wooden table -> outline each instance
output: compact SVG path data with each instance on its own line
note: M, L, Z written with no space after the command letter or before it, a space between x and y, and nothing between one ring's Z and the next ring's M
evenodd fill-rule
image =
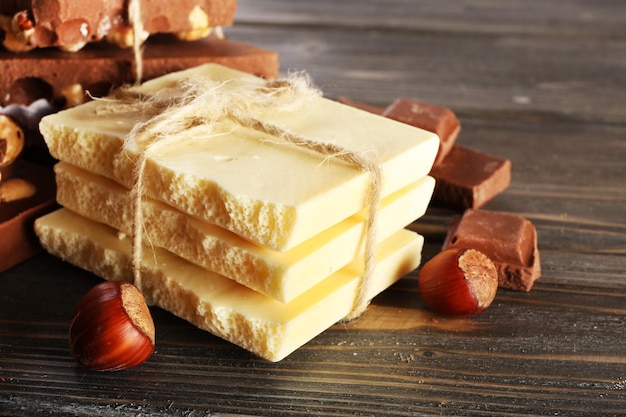
M225 31L230 37L280 51L283 70L306 69L330 97L345 96L383 106L402 95L451 107L464 125L457 143L511 159L514 174L510 188L490 203L487 208L524 215L537 226L544 274L530 293L501 290L490 309L471 319L446 319L430 313L419 299L414 273L376 299L362 318L346 325L335 325L280 363L265 362L158 309L153 310L158 330L158 346L152 358L139 368L115 373L90 373L78 368L68 353L67 322L76 301L99 279L44 254L0 275L0 414L15 416L71 415L84 416L325 415L329 416L506 415L608 416L626 414L626 3L621 0L519 1L439 0L316 1L240 0L236 26ZM427 236L426 259L439 250L451 213L433 209L413 227Z

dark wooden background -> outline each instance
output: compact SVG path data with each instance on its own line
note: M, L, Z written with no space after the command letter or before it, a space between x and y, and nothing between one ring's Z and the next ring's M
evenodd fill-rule
M77 367L69 355L66 336L70 311L83 293L100 280L44 254L0 275L0 414L14 416L204 416L213 415L314 416L526 415L597 416L626 415L626 3L622 0L496 1L474 0L303 1L240 0L236 26L225 31L229 37L280 51L282 71L306 69L331 98L341 95L383 106L402 95L451 107L464 125L457 143L509 158L514 165L511 187L487 207L526 216L537 226L544 274L530 293L500 291L492 307L476 317L464 320L441 318L430 313L419 299L413 274L376 299L363 318L346 325L336 325L280 363L267 363L156 308L158 344L154 357L137 369L115 373L88 373ZM426 259L438 251L451 213L433 209L413 227L427 236Z

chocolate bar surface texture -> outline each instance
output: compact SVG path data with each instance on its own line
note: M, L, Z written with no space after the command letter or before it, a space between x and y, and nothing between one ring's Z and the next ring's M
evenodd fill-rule
M443 250L452 247L471 248L481 251L493 261L499 271L499 287L527 291L531 289L534 282L541 274L540 258L537 243L537 236L535 227L530 221L520 216L507 213L485 210L475 210L469 209L461 216L456 216L453 220L443 246Z
M456 145L439 165L434 166L430 174L436 179L437 184L433 198L433 204L462 212L468 208L476 209L482 207L509 186L511 177L511 163L507 159Z
M33 30L29 37L29 44L35 47L42 48L53 46L69 49L92 42L98 41L132 26L128 18L128 0L86 1L64 0L17 0L9 1L3 0L0 4L0 13L9 17L23 10L28 10ZM164 33L179 33L197 29L199 20L213 27L232 25L236 8L236 0L141 0L139 3L143 26L143 30L149 34Z
M20 54L0 50L0 63L2 70L0 81L0 95L3 105L11 103L29 104L36 99L42 98L52 101L64 100L63 90L77 84L95 96L102 96L108 94L111 88L134 82L133 68L134 56L130 50L124 50L105 43L92 44L80 51L73 53L66 53L53 49L42 49ZM192 42L176 41L167 36L152 37L144 46L143 61L143 79L148 80L166 74L210 62L218 63L239 70L266 78L272 78L278 76L278 56L276 52L243 43L212 37ZM40 93L41 97L32 97L33 90Z

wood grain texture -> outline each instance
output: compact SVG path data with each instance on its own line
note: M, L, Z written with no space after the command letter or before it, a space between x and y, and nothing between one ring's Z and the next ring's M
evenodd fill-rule
M454 34L462 33L481 34L520 34L546 36L559 36L624 38L623 22L626 5L618 0L603 0L591 2L583 0L571 0L548 4L540 0L528 0L504 3L495 1L475 0L449 0L444 4L436 0L393 0L360 2L323 0L319 1L251 0L239 0L239 9L236 17L237 25L251 24L323 27L348 27L367 30L376 29L402 30L419 32L432 31Z
M280 363L267 363L158 309L153 309L157 328L157 348L152 358L139 368L112 374L85 372L68 356L67 325L74 304L99 279L44 254L0 275L0 415L15 416L247 416L408 416L445 415L468 416L611 416L626 415L626 51L626 3L620 0L518 1L453 0L332 1L240 0L236 26L225 30L229 37L272 49L280 52L283 71L305 69L330 98L342 95L383 106L402 95L448 106L458 114L463 127L457 143L509 158L513 167L511 187L489 204L487 208L526 215L537 227L544 274L530 293L500 290L492 307L469 320L442 318L429 312L418 297L415 272L375 299L365 315L355 322L335 325ZM426 235L425 260L438 252L453 212L434 208L410 228Z
M231 31L236 40L254 37L261 45L280 50L283 70L307 70L329 95L349 95L355 98L367 98L375 104L386 105L398 96L410 94L422 100L452 107L458 112L487 113L509 119L512 113L524 113L524 118L532 120L547 116L564 121L575 120L620 123L625 115L623 93L626 89L626 41L606 42L560 38L555 39L520 35L448 34L400 31L358 30L350 28L288 27L239 28Z

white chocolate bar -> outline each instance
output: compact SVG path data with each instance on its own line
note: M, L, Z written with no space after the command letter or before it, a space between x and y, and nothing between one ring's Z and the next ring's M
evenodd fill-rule
M364 238L364 221L368 211L360 212L287 251L279 252L254 244L222 228L191 217L163 203L148 199L143 202L145 241L152 245L164 248L190 262L221 274L257 291L283 302L292 300L328 276L351 262L362 250ZM55 168L57 187L57 201L65 207L94 221L101 222L130 235L132 231L132 200L128 190L111 180L76 167L61 161ZM379 211L377 239L382 240L424 214L434 187L434 181L430 176L424 178L384 198Z
M163 147L158 154L150 157L145 169L145 195L168 204L188 214L229 230L249 240L281 252L293 248L363 209L370 177L368 173L335 158L313 153L256 130L227 122L208 131L203 126L195 127L179 142ZM383 196L388 195L426 176L430 170L439 146L439 140L435 134L375 115L320 97L314 97L296 109L277 111L271 108L251 110L255 118L311 140L333 143L350 151L374 156L380 163L383 175ZM122 151L125 138L136 123L147 118L141 112L101 113L102 108L112 103L97 100L45 117L39 125L53 157L115 180L130 189L134 183L135 162L141 150L131 146ZM214 64L206 65L148 81L139 90L143 92L155 92L174 85L179 81L205 77L227 84L262 86L265 80Z
M191 264L163 250L146 246L143 251L142 282L137 284L150 303L155 304L195 325L246 349L270 361L279 361L350 313L362 270L362 260L358 259L321 282L299 297L288 303L281 303L228 279ZM66 209L61 209L36 220L35 230L46 250L77 266L108 280L132 281L133 275L130 266L131 244L128 238L121 238L117 230L81 217ZM423 239L413 232L401 230L379 244L377 251L377 266L373 279L369 297L373 297L419 265Z

